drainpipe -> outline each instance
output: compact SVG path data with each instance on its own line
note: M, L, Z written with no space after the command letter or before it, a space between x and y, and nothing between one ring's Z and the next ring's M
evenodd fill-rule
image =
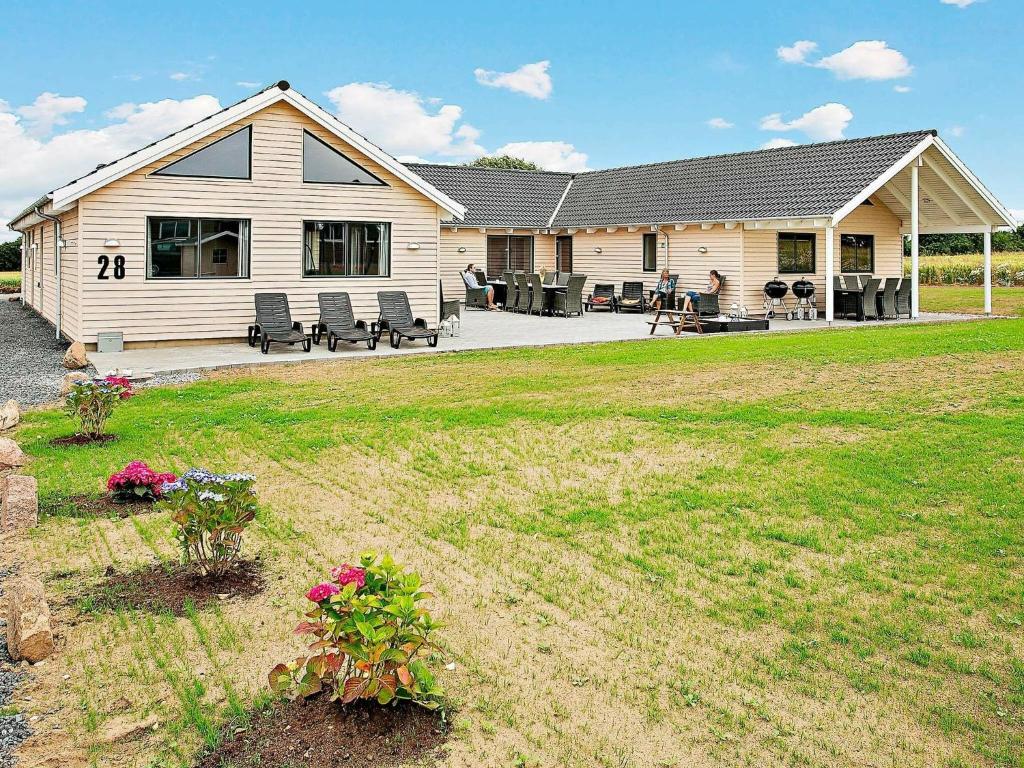
M54 223L55 253L55 268L56 274L55 291L56 295L55 300L56 305L55 320L55 333L57 341L61 341L61 308L62 304L61 299L61 257L62 251L61 222L59 218L50 214L45 213L41 210L41 206L36 206L34 210L37 215L44 219Z
M670 269L670 237L668 232L662 230L662 224L653 225L657 228L656 229L659 234L664 235L666 242L666 260L665 267Z

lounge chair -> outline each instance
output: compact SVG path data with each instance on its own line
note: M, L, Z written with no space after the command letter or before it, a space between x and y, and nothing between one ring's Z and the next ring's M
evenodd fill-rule
M694 303L694 307L698 313L700 317L716 317L721 314L720 301L720 294L724 286L726 276L720 274L719 279L718 290L711 292L699 292L697 299Z
M517 298L515 306L515 311L519 312L530 313L530 289L528 277L525 273L518 272L514 275L517 286Z
M912 306L911 297L912 286L910 277L903 277L896 294L896 318L899 319L900 315L904 314L909 318L911 315Z
M590 311L593 309L608 309L614 313L618 313L618 304L614 284L595 284L593 293L588 296L584 306L586 311Z
M645 313L647 308L646 303L646 296L643 289L643 283L638 281L623 282L622 293L618 300L617 304L619 312L626 311L637 311L641 313Z
M429 346L436 347L438 343L439 330L429 328L425 320L413 316L406 291L378 291L377 296L380 309L380 317L378 321L376 338L378 342L386 329L389 333L390 345L397 350L403 337L411 340L426 339Z
M301 323L291 319L287 295L283 293L256 293L254 298L255 302L255 321L248 329L248 345L255 348L256 338L260 340L261 353L268 354L270 342L293 344L302 343L304 352L310 352L312 344L311 338L304 334Z
M881 319L893 318L897 316L896 305L896 294L901 279L897 277L890 277L886 279L882 292L882 304Z
M865 319L880 319L878 307L878 289L881 282L880 278L870 278L867 281L863 290L863 312Z
M364 342L371 351L376 348L377 338L365 321L354 319L351 301L348 292L327 292L317 294L320 313L318 321L312 325L312 342L318 345L325 332L329 351L336 351L338 341L343 340L352 344Z
M565 291L554 291L552 310L553 314L561 313L567 318L573 314L583 315L583 305L582 296L583 288L587 278L586 274L578 274L574 273L570 277Z
M478 284L483 287L471 288L466 278L465 273L459 272L465 286L465 304L467 308L476 308L487 309L487 288L484 283ZM479 283L479 273L477 273L477 279Z

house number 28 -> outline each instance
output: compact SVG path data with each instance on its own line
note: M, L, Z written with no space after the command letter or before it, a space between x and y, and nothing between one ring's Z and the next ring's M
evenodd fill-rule
M116 255L113 260L113 278L119 281L125 277L125 257L122 255ZM106 255L100 255L97 260L100 267L97 279L102 280L108 280L111 276L107 274L111 264L111 259Z

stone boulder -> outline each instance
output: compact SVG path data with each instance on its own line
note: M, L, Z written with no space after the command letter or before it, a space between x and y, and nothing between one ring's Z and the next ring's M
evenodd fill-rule
M9 438L0 437L0 471L11 468L24 466L27 462L27 458L15 441Z
M68 349L63 359L63 363L64 367L71 370L75 370L85 368L89 363L84 346L81 342L75 341Z
M5 532L34 527L38 522L38 486L36 478L29 476L11 475L6 478L6 487L2 489L3 497L0 503L0 532Z
M80 372L73 372L65 375L62 380L59 393L61 397L66 397L71 391L73 386L78 383L90 381L90 375Z
M35 663L49 657L54 652L54 643L48 606L41 580L31 577L20 577L8 588L7 639L9 653L14 660L24 660Z
M0 408L0 431L11 429L20 422L21 412L20 408L16 400L10 399Z

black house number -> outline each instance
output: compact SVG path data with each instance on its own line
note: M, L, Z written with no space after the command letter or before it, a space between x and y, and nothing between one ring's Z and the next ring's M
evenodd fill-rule
M125 277L125 257L122 255L116 255L113 260L113 278L119 281ZM100 267L97 279L102 280L107 280L111 278L108 273L111 263L111 259L106 255L100 255L97 260Z

